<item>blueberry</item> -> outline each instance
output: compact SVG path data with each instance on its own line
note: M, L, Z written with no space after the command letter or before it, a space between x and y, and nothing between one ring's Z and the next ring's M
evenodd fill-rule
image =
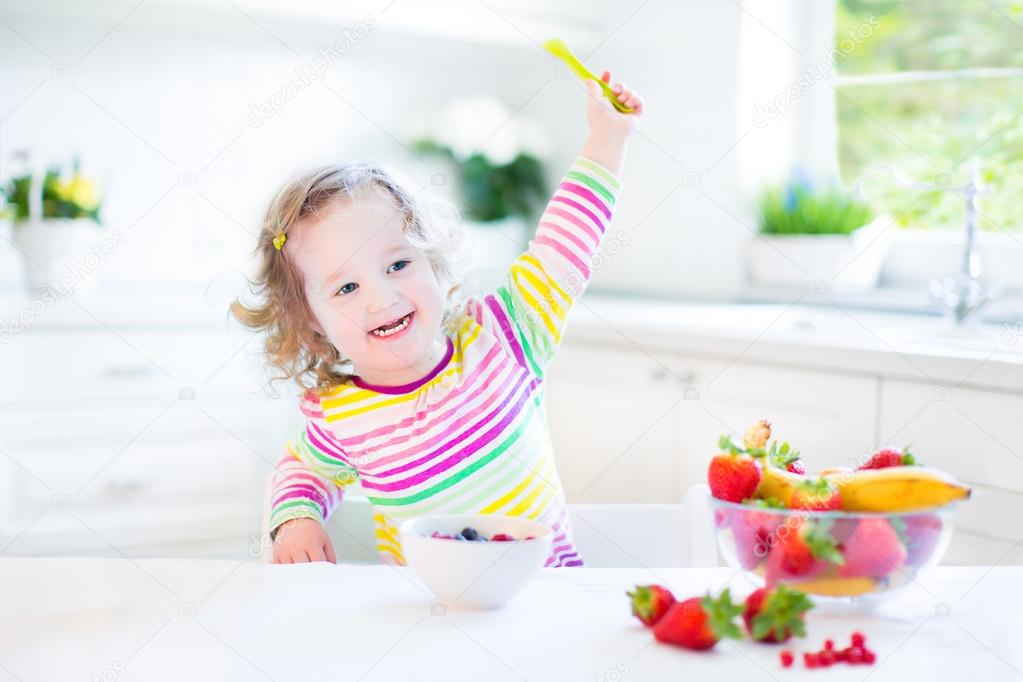
M468 540L477 540L479 536L477 531L471 527L465 527L461 532L461 536Z

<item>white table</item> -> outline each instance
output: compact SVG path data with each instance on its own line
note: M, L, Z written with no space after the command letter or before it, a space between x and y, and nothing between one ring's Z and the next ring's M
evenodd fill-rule
M809 637L792 645L797 652L819 648L828 636L843 644L855 628L864 631L879 660L875 667L837 665L828 671L780 668L777 647L748 642L722 643L711 653L694 653L658 643L629 613L624 591L636 583L662 582L683 596L728 586L743 597L751 588L728 569L545 569L506 607L492 611L440 610L407 568L326 564L284 565L176 559L0 558L0 680L350 680L763 680L807 676L832 679L992 681L1023 678L1023 567L939 568L888 605L868 615L812 614L808 620Z

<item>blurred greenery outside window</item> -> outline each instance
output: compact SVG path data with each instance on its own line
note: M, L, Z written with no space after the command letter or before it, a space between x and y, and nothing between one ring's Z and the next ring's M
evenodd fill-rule
M834 46L838 50L836 96L840 172L846 185L861 183L874 211L890 213L903 226L928 229L963 229L964 201L952 191L928 192L900 187L891 175L870 167L890 163L914 179L953 186L968 183L974 161L991 192L980 197L978 223L982 230L1004 232L1023 244L1023 214L1018 203L1023 194L1023 0L838 0ZM842 50L842 40L858 32L862 37L851 50Z

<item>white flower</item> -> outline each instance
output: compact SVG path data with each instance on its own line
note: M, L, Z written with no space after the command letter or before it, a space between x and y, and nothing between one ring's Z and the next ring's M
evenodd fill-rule
M439 145L450 148L458 162L462 162L474 154L481 154L494 166L509 164L520 154L527 154L542 160L549 158L554 149L554 142L547 128L538 117L513 113L498 97L484 93L476 93L453 100L432 115L415 114L406 122L405 133L411 139L430 139Z

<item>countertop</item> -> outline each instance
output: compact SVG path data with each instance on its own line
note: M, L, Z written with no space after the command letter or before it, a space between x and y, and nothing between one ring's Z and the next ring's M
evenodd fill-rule
M643 350L662 349L677 353L811 369L904 379L950 387L963 385L1023 393L1023 323L979 324L969 329L954 329L942 318L921 315L868 311L834 303L815 301L809 295L787 304L753 303L688 303L585 294L571 311L565 341L587 341Z
M779 647L745 641L719 643L712 652L690 652L654 641L650 632L631 616L624 592L636 584L662 583L683 597L729 586L738 598L752 590L732 569L598 569L594 568L544 569L503 608L486 611L447 610L437 605L408 567L317 563L292 565L186 559L4 558L0 560L0 679L27 680L356 680L766 680L796 677L861 680L1006 680L1023 678L1023 611L1018 586L1023 580L1023 567L935 568L877 610L856 616L812 611L807 619L808 638L787 645L797 653L821 648L825 637L845 644L854 630L863 631L878 658L874 667L837 665L825 672L779 666Z

